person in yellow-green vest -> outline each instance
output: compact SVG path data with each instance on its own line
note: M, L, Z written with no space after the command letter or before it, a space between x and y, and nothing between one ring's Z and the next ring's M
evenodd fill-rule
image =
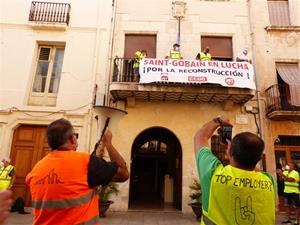
M261 160L264 148L264 143L262 139L253 133L247 132L238 133L231 141L230 129L227 128L232 126L227 118L218 116L205 124L197 132L194 137L194 149L196 156L196 163L200 179L202 195L202 208L203 212L201 222L201 224L212 225L216 224L229 225L242 225L275 224L275 183L273 177L268 173L257 171L256 164ZM223 142L226 148L226 152L229 158L229 165L225 166L220 161L212 152L210 147L210 139L214 132L221 126L221 137L225 134Z
M296 218L297 222L294 224L299 224L299 205L300 207L299 200L299 174L296 170L296 165L293 163L288 163L284 172L277 170L277 174L283 178L284 182L284 196L286 200L288 205L287 210L287 216L288 216L287 220L286 220L281 223L291 223L291 213L293 205L294 205L296 212Z
M173 50L172 50L167 53L165 58L168 59L174 59L178 60L183 59L183 58L179 49L180 48L180 44L176 43L174 44L173 45Z
M7 190L11 189L12 186L15 180L15 167L10 164L10 159L6 157L4 158L3 158L1 162L2 162L2 166L0 168L0 190Z
M209 52L209 47L206 47L203 52L198 53L196 57L196 60L205 61L211 61L212 59L212 57L210 53Z
M133 81L138 82L139 80L139 71L140 61L145 58L147 57L147 52L146 50L142 50L140 51L136 51L135 53L133 65L133 75L134 73Z

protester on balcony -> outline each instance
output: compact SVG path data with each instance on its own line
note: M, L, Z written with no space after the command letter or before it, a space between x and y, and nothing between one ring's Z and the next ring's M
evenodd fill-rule
M299 198L299 174L296 169L296 164L294 163L288 163L284 172L281 171L283 170L276 170L277 174L284 180L284 195L288 205L287 210L287 216L288 216L287 220L286 220L281 223L291 223L291 212L294 205L296 212L296 218L297 222L294 224L299 224L299 209L300 205Z
M135 53L133 67L133 73L134 75L133 80L134 82L138 82L139 80L140 74L139 76L139 71L140 61L145 58L147 57L147 52L146 50L142 50L140 51L136 51Z
M230 137L228 128L232 126L227 118L219 116L204 124L196 133L194 139L194 149L196 156L196 164L198 168L202 192L202 205L203 213L202 218L203 224L227 224L249 224L253 225L266 224L275 224L275 183L273 177L268 173L256 171L256 164L261 160L264 148L264 143L262 139L253 133L247 132L238 133L231 141L226 137ZM209 142L213 134L219 127L221 127L220 133L222 142L226 147L226 153L229 159L229 165L224 166L218 158L212 153Z
M167 53L165 58L168 59L177 59L175 60L183 59L183 58L180 52L180 45L178 43L174 43L176 44L173 44L173 50L172 50Z
M198 53L196 57L196 60L205 61L211 61L212 59L212 57L210 53L209 52L209 47L206 47L203 52Z
M34 225L41 224L45 225L64 224L99 224L98 200L98 196L95 188L99 185L107 185L111 180L117 182L123 182L128 179L129 173L125 161L112 144L112 134L108 129L102 138L102 142L109 155L111 162L107 162L101 158L94 160L93 167L89 166L90 155L85 152L77 152L77 138L72 125L68 120L60 119L51 123L47 128L47 141L50 148L50 153L37 163L26 177L26 183L30 188L32 199L32 205L34 209Z
M248 54L248 50L246 49L245 49L236 57L236 61L239 62L245 62L252 63L252 62Z

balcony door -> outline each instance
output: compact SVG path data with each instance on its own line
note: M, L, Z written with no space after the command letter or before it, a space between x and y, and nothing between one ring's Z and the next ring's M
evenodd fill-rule
M213 60L222 61L232 61L233 59L232 41L232 37L211 36L201 36L201 49L202 51L205 47L209 47Z
M146 50L147 52L147 57L150 58L156 58L156 35L146 35L140 34L142 35L132 34L126 34L125 37L125 45L124 58L134 58L135 52L137 51Z

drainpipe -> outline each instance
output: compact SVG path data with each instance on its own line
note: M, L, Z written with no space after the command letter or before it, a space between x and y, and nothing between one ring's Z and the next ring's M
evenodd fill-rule
M180 41L181 35L180 37L181 33L181 29L180 31L181 25L181 17L178 17L178 28L177 39L177 43L180 44L180 42L181 40Z
M99 55L100 35L101 13L102 4L102 0L98 0L97 20L96 34L94 52L94 59L92 73L92 80L91 84L92 98L92 105L93 105L95 100L94 97L96 96L97 86L96 82L97 78L96 79L98 68L99 59ZM89 145L89 149L91 149L92 130L93 118L93 113L91 108L89 111L89 120L87 130L90 132L87 132L87 140L89 140L88 147Z
M115 27L116 24L117 0L112 0L112 11L111 20L110 33L108 51L108 65L106 74L105 85L105 100L104 105L109 106L109 88L111 81L111 76L113 65L112 66L113 61L112 57L114 48Z
M259 135L263 140L264 138L264 129L261 121L263 120L261 112L261 107L262 109L260 97L259 95L260 93L259 87L260 89L260 83L259 76L257 71L256 62L257 64L255 46L254 36L253 38L254 33L252 27L251 14L250 12L251 0L247 0L247 4L248 20L250 32L251 40L251 45L253 61L253 65L254 73L256 77L255 81L256 85L256 99L258 111L259 121L258 120L259 126Z
M253 63L254 73L256 77L255 81L257 90L256 91L256 99L258 111L259 121L258 119L259 127L259 135L263 140L267 139L265 137L264 127L262 125L263 118L262 113L262 102L260 98L260 82L259 75L257 71L256 63L257 63L256 57L256 53L255 49L256 49L254 37L254 34L252 26L251 14L250 10L251 4L251 0L247 0L248 16L249 25L251 40L251 45L253 57ZM262 168L265 172L267 169L266 157L264 157L262 161Z

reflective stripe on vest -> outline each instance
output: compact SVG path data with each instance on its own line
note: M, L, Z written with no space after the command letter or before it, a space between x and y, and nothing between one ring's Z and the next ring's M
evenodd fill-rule
M93 225L98 223L95 218L99 215L98 206L98 196L94 190L88 187L87 177L88 173L89 154L83 152L69 151L52 151L35 165L31 172L26 177L26 182L30 187L32 198L32 204L34 208L34 220L33 225L73 224L80 224Z
M74 225L93 225L97 223L98 223L99 219L99 216L98 215L94 217L84 222L82 222Z
M88 202L92 199L95 194L95 191L93 191L81 197L72 199L55 200L37 201L32 201L32 207L38 209L44 209L42 210L49 209L61 209L75 207L84 204Z
M211 59L211 54L209 53L205 54L204 52L200 52L200 60L205 61L210 61Z
M181 59L181 53L178 51L172 51L174 50L170 51L170 59Z
M0 190L7 190L9 187L12 179L13 178L9 175L14 168L12 165L8 165L7 167L1 167L0 172Z

